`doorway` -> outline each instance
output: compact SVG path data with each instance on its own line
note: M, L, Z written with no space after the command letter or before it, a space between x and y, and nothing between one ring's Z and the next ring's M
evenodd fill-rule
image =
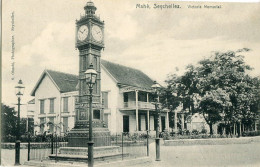
M129 116L128 115L124 115L123 118L123 132L129 132Z
M163 115L161 118L161 121L162 133L165 129L165 117Z

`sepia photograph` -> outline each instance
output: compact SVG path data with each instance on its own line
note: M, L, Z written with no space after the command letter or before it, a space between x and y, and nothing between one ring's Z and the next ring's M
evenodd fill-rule
M1 166L81 166L114 167L125 166L138 167L221 166L260 166L260 2L256 0L244 2L196 1L124 0L2 0L2 30L1 125L1 154L0 162Z

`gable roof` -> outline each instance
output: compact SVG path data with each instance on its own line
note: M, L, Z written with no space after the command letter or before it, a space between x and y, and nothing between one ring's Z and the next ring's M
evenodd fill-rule
M63 93L67 92L76 91L76 87L78 83L78 76L76 75L66 73L50 70L45 70L38 81L36 85L31 93L32 96L35 96L35 93L42 81L46 75L50 77L51 80L60 92Z
M47 70L50 75L59 88L61 93L67 92L76 91L76 86L78 83L78 76L76 75L60 72L49 70Z
M105 60L101 60L101 64L109 74L111 74L114 79L115 79L117 84L119 85L130 86L141 88L150 89L153 84L153 80L141 71L133 68L128 67L114 63ZM78 76L76 75L50 70L44 70L44 71L41 76L31 93L31 96L35 96L35 93L45 76L47 75L61 93L69 92L78 90L76 89L78 82Z
M117 83L117 84L121 85L132 86L141 88L150 89L153 84L153 80L141 71L133 68L128 67L114 63L105 60L101 60L101 62L102 66L113 76Z

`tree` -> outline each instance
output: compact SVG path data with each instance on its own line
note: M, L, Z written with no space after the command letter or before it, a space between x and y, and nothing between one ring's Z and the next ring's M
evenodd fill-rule
M175 74L168 76L168 79L165 81L167 84L168 85L167 90L168 91L172 92L173 96L175 95L175 100L178 102L174 102L175 106L174 108L176 108L180 103L183 104L183 110L188 109L189 112L191 113L195 113L195 107L194 98L195 98L198 91L196 86L198 82L197 77L197 72L194 66L193 65L189 65L186 67L186 71L183 76L179 76Z
M229 99L229 105L224 104L221 108L223 113L222 115L224 122L225 120L226 127L232 127L235 123L240 122L241 114L243 110L249 111L250 106L253 100L254 99L250 97L254 95L255 88L253 83L252 85L252 78L246 73L253 69L249 66L244 63L244 57L239 53L248 51L250 50L245 48L237 51L236 52L232 51L224 52L225 53L216 52L214 55L199 62L198 71L199 84L198 85L200 92L200 96L203 97L209 92L211 91L220 89L225 92Z
M239 118L240 122L241 122L245 125L247 130L252 129L250 130L254 129L252 126L258 118L259 120L259 107L258 109L260 102L260 82L258 78L252 78L247 75L244 78L243 86L240 86L240 95L237 99L237 104L239 108L239 111L237 115Z
M26 135L27 133L28 125L27 118L21 118L20 123L20 134L22 135Z
M200 102L200 110L199 110L202 114L205 120L209 126L210 128L210 135L213 135L213 124L214 124L222 120L222 112L223 112L225 108L229 107L231 105L229 101L229 97L226 93L226 92L219 88L220 89L208 91L206 94L205 94Z
M1 135L3 139L4 142L5 140L5 138L9 136L15 136L16 134L16 123L17 117L14 115L16 114L15 109L4 104L1 104L2 109L1 116L1 124L2 132L1 130L2 134Z
M169 117L170 118L169 121L169 125L173 130L174 126L174 115L173 110L177 108L179 105L180 101L177 96L173 93L171 93L175 91L169 86L166 88L161 89L161 94L160 101L162 105L162 108L166 108L170 110Z
M175 100L176 100L175 104L183 103L183 110L188 108L190 113L200 112L204 117L206 121L209 125L211 130L210 132L212 135L212 124L222 121L225 123L226 127L230 127L242 122L248 126L246 127L251 127L258 114L259 100L259 79L250 77L247 72L253 69L245 63L244 58L240 53L250 51L250 49L245 48L235 51L230 51L222 53L216 51L213 55L198 62L197 66L189 65L187 66L186 71L182 76L178 76L175 74L171 75L166 81L167 85L167 95L176 94Z

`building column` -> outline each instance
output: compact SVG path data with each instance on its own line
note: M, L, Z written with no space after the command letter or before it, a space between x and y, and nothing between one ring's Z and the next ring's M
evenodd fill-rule
M147 92L147 103L149 103L149 94Z
M162 127L161 114L159 114L158 118L159 116L158 121L159 128L158 128L160 133L161 131L162 133Z
M182 121L182 130L184 130L184 113L181 114L182 119L181 123Z
M139 124L138 119L139 121L138 116L138 90L135 90L136 100L136 131L139 131Z
M177 111L175 110L174 124L174 128L176 134L177 131Z
M167 110L166 117L166 128L169 133L169 112Z
M149 110L147 110L147 130L150 131L150 117Z
M147 130L150 131L150 117L149 110L147 110ZM147 106L149 102L149 95L147 92Z
M242 135L242 133L241 122L239 122L239 133L241 137Z
M59 111L60 112L56 114L56 122L57 120L56 124L57 124L55 128L57 134L58 134L57 125L59 125L60 126L59 131L60 136L61 134L61 133L63 126L61 126L60 122L61 124L61 116L63 103L61 95L59 101L60 100Z
M234 123L234 135L236 135L237 134L236 129L236 123Z

